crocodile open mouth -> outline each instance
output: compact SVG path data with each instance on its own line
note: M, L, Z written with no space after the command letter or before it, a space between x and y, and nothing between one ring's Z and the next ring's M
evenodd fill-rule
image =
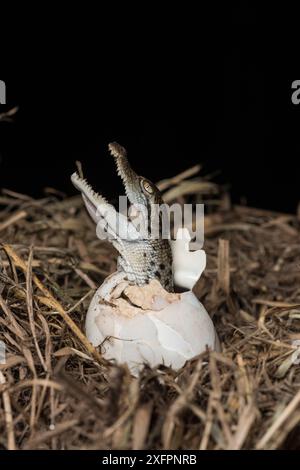
M134 206L137 204L146 206L146 202L140 188L139 178L130 165L127 158L126 151L123 147L116 143L111 143L109 146L109 150L115 161L118 175L121 177L127 198L130 204L126 209L122 210L122 214L131 219L134 218L136 213L138 213ZM88 211L91 216L96 223L99 221L99 208L104 209L108 209L112 211L117 209L107 201L105 197L95 191L86 179L80 177L76 171L71 177L71 180L73 184L81 193Z

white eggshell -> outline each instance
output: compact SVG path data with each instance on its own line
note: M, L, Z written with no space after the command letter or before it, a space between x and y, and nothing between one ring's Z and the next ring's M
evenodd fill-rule
M185 289L192 289L200 277L206 266L206 255L204 250L189 251L189 242L191 241L191 237L187 228L180 228L177 232L175 241L171 241L171 246L173 258L173 275L175 284Z
M95 347L101 345L101 351L106 359L112 359L121 364L127 363L133 375L137 375L146 362L152 367L162 364L169 366L176 370L182 367L186 361L205 351L207 347L219 350L219 342L211 319L203 306L191 291L181 294L179 299L169 304L161 310L144 310L138 307L133 317L118 312L115 308L101 301L103 294L100 287L95 294L90 305L86 319L86 336Z

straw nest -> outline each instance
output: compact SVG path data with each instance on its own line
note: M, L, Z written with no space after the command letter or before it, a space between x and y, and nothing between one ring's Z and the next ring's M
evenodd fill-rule
M19 449L269 449L300 447L300 369L298 358L297 342L300 338L300 224L296 215L279 214L231 205L227 196L219 194L215 185L194 175L200 169L196 167L181 175L159 183L167 201L207 201L205 250L207 254L207 268L194 290L213 318L222 344L222 353L208 352L188 363L177 373L162 366L155 371L146 367L139 379L132 378L126 368L107 363L101 356L101 349L94 350L84 336L85 313L95 290L116 267L116 254L109 244L96 238L94 226L86 214L80 197L64 198L53 190L47 190L45 198L37 200L6 190L2 191L0 219L0 339L6 347L6 362L0 365L0 448Z

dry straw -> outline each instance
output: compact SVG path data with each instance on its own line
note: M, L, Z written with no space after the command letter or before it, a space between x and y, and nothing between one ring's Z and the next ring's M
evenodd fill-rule
M127 369L109 364L101 358L101 350L95 350L84 336L85 313L95 289L116 267L116 254L108 243L96 239L94 226L86 214L80 197L65 198L51 189L39 200L7 190L2 190L0 220L0 340L6 344L6 363L0 365L0 448L5 449L133 449L262 449L299 448L300 398L300 367L293 359L296 348L292 342L300 337L300 242L299 221L296 215L280 214L238 206L231 206L227 195L219 193L217 186L197 176L200 167L194 167L182 174L159 183L169 202L206 202L205 228L206 232L205 247L208 262L206 270L195 288L195 292L212 316L222 343L222 353L206 353L190 362L177 373L163 367L154 371L146 368L138 380L131 377Z

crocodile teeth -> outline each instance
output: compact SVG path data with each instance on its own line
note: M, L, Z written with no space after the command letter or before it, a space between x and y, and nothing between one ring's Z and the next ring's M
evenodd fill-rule
M87 197L96 205L100 203L102 204L104 203L108 204L107 200L101 195L95 191L93 189L86 179L82 178L76 172L71 175L71 180L76 188L80 191L84 193L86 197Z
M126 194L127 190L126 186L128 182L128 175L126 175L123 168L124 164L125 163L128 168L127 172L128 171L133 172L129 165L128 161L127 160L127 153L125 148L118 144L119 143L114 142L109 144L108 147L111 154L115 159L116 163L117 174L120 176L125 186Z
M115 142L108 144L108 146L109 150L112 156L113 156L116 158L122 157L126 157L127 153L124 147Z

